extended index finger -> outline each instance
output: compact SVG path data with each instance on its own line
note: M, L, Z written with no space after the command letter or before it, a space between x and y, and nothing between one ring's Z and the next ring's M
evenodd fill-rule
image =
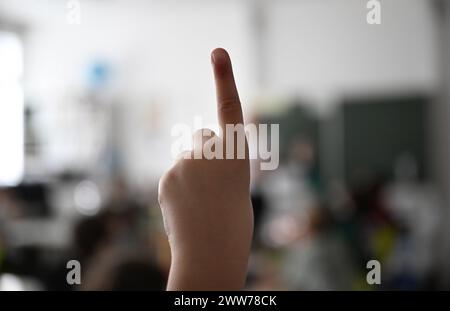
M217 104L219 123L224 132L226 124L243 124L243 118L241 104L235 82L230 57L226 51L221 48L217 48L212 52L211 56L214 72L216 90Z

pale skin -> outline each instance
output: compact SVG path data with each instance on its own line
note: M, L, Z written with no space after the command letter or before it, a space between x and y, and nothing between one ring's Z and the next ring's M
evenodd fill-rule
M182 155L176 163L161 177L159 185L159 200L170 245L172 258L167 290L242 290L245 284L253 230L253 212L250 197L250 168L248 156L243 159L194 159L193 153L197 148L201 149L208 140L200 131L195 134L194 145L190 159ZM223 49L214 49L211 55L211 61L215 79L219 125L224 129L226 124L244 124L241 106L228 53ZM225 145L226 135L219 140Z

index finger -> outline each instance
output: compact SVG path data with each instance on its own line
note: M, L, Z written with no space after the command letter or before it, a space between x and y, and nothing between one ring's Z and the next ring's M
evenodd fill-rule
M241 105L233 74L231 61L227 51L221 48L216 48L211 55L211 60L213 65L216 89L217 104L219 123L224 132L227 124L235 125L238 124L243 124L243 118Z

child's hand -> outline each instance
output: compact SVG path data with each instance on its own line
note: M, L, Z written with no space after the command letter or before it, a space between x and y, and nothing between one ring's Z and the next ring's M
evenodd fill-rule
M238 290L244 287L253 229L253 214L249 191L250 173L247 147L245 159L225 159L225 137L219 138L223 146L224 159L194 159L193 153L200 150L209 137L203 137L200 131L193 135L200 139L194 139L194 148L189 159L182 158L161 178L159 186L159 199L170 244L172 255L172 261L168 284L168 290ZM216 85L219 123L225 134L225 124L243 124L242 110L234 80L230 58L224 49L215 49L212 54L212 60Z

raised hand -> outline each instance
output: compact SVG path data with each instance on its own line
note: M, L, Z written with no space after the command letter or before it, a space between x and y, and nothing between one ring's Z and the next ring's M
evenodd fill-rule
M250 173L247 146L244 138L244 146L238 146L237 133L227 134L225 125L243 125L243 118L241 106L228 53L223 49L215 49L211 56L216 86L218 118L223 134L219 137L214 132L210 138L201 130L194 133L194 150L180 156L174 166L161 177L159 187L159 200L172 253L172 260L167 289L172 290L241 290L245 283L253 230L253 214L249 191ZM194 153L203 153L204 149L211 150L211 143L214 142L213 151L220 147L223 151L223 157L195 159ZM233 137L234 155L232 159L226 155L227 144ZM238 158L236 152L245 149L245 158Z

